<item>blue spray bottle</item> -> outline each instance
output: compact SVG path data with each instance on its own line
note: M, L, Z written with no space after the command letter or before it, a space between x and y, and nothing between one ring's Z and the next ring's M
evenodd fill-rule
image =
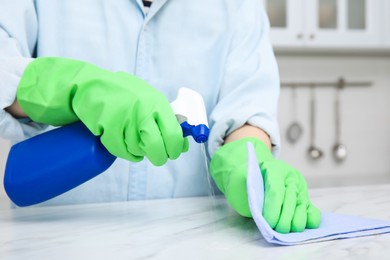
M43 202L66 192L97 176L111 166L116 159L100 142L100 137L94 135L80 122L69 125L52 130L13 145L8 156L4 178L4 187L9 198L18 206L28 206ZM208 139L209 131L206 111L203 100L200 94L188 88L181 88L175 101L171 105L182 128L184 136L192 136L197 143L205 143Z

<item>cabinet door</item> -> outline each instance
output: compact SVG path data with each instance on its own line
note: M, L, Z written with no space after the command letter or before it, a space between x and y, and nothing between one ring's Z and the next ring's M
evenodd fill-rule
M306 0L307 10L306 14L307 22L308 45L319 47L342 47L355 48L364 47L375 47L380 46L384 39L382 27L383 29L382 9L382 0Z
M384 3L384 7L383 9L385 14L388 14L384 16L385 19L384 35L385 37L385 47L390 47L390 16L388 13L390 12L390 0L382 0L386 3Z
M262 0L270 21L271 31L271 39L274 46L278 47L282 47L301 46L304 38L304 29L303 18L305 10L304 5L304 0Z

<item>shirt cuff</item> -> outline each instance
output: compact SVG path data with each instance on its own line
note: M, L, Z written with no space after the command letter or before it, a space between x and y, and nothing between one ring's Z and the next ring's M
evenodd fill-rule
M1 91L0 98L0 137L15 142L25 139L23 138L34 136L47 127L44 125L24 120L17 119L3 109L9 106L15 101L17 89L20 80L27 65L33 60L32 58L16 57L9 57L5 58L0 58L0 87Z
M216 122L213 126L211 130L208 145L208 151L211 158L215 151L223 145L225 137L231 133L235 130L241 127L246 123L259 128L266 132L270 137L272 145L272 152L275 157L278 157L280 153L280 136L278 124L275 117L272 116L268 113L260 109L255 113L250 109L246 110L241 110L239 115L229 118L221 119L217 120L225 123Z

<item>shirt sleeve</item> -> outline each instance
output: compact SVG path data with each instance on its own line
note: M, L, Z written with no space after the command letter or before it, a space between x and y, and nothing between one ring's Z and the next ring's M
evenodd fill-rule
M277 111L280 85L278 68L269 37L269 22L262 5L261 1L251 0L245 0L241 5L236 12L231 40L230 47L225 66L225 71L224 76L220 90L217 104L211 113L210 118L210 137L208 145L209 154L212 155L224 142L224 138L232 132L247 123L260 128L264 130L270 137L273 147L272 151L275 156L279 155L280 145L280 137L277 119Z
M7 113L4 109L12 104L15 100L17 87L25 68L31 60L36 45L37 37L37 18L33 1L22 0L16 1L1 1L0 16L0 137L14 141L18 141L30 136L34 135L46 126L26 120L19 120L14 118L11 114Z

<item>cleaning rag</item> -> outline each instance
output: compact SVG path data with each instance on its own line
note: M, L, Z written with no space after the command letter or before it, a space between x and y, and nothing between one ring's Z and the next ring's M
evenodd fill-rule
M264 187L262 175L259 168L253 144L248 142L247 146L248 154L248 166L247 185L249 205L254 220L259 230L267 242L280 245L293 245L345 238L351 238L386 233L390 233L390 221L385 221L340 214L326 212L322 212L321 226L316 229L307 229L303 232L283 234L276 232L271 228L263 217L262 213L264 198Z

